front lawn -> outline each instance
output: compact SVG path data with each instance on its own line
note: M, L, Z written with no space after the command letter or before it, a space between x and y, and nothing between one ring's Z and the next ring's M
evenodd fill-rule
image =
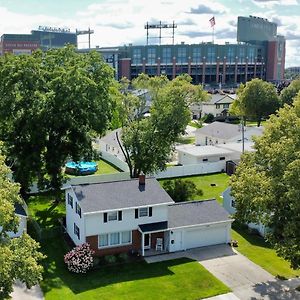
M274 276L281 276L286 278L290 278L300 276L300 270L297 271L290 268L290 266L288 262L277 256L276 251L270 247L270 246L262 237L255 235L249 234L248 230L234 224L232 232L232 239L239 241L237 250L242 254L248 258L255 263L259 265Z
M221 197L220 197L222 192L228 187L229 183L229 179L230 177L225 173L220 173L216 174L202 175L196 176L192 176L181 178L180 179L193 181L196 184L197 188L202 190L204 195L200 196L194 196L194 198L189 200L202 200L214 198L215 198L221 205L223 201ZM163 182L164 181L169 179L162 179L164 180L160 180L161 186Z
M88 300L91 299L160 299L188 299L195 300L229 292L230 290L203 267L198 262L185 258L150 264L143 262L130 263L117 266L104 266L98 270L92 271L84 275L73 274L68 272L63 262L63 255L67 250L64 242L61 238L44 241L42 249L46 255L44 279L41 284L46 300L63 299L63 300L80 299Z

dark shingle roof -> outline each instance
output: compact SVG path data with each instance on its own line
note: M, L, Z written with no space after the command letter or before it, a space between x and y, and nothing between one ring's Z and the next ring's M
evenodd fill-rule
M148 206L165 203L174 203L174 202L161 186L155 178L147 178L145 186L139 186L139 180L137 179L126 180L114 182L105 182L96 184L78 185L72 186L77 198L84 213L87 213L101 211L105 211L144 206Z
M140 228L142 232L150 232L162 230L167 230L168 228L168 222L166 221L162 221L164 222L160 222L145 224L139 225Z
M21 204L17 203L14 205L15 209L15 213L19 215L26 216L27 216L27 214L24 208Z
M198 225L216 222L219 222L231 220L230 216L224 208L219 205L215 199L200 201L194 201L178 203L169 205L169 220L168 222L169 228L173 228L185 226Z

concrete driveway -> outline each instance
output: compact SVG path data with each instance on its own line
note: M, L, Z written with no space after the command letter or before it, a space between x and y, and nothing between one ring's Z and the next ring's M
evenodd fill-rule
M278 299L283 300L287 299L292 300L300 299L300 293L294 290L295 287L300 284L300 279L296 279L289 281L283 281L277 280L269 273L227 245L224 244L215 246L199 248L181 252L164 255L156 256L149 258L151 262L162 260L164 256L170 256L170 259L181 257L187 257L196 260L215 276L232 289L233 293L232 298L226 298L229 299L234 299L234 297L243 300L265 299L272 300Z

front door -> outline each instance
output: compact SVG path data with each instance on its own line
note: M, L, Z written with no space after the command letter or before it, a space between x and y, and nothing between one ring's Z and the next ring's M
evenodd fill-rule
M144 249L150 249L151 241L151 234L145 234L144 237Z

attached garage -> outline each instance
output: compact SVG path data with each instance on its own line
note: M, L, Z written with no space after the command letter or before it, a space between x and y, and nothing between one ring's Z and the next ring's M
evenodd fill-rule
M185 230L184 239L184 244L186 249L207 246L220 244L227 243L228 234L227 231L227 227L225 226L211 226L211 228L208 224L208 227L204 227L194 228L189 230Z
M231 240L230 233L232 220L224 208L219 205L215 199L211 200L186 202L173 204L169 206L169 218L170 238L169 251L172 252L194 248L227 243Z

